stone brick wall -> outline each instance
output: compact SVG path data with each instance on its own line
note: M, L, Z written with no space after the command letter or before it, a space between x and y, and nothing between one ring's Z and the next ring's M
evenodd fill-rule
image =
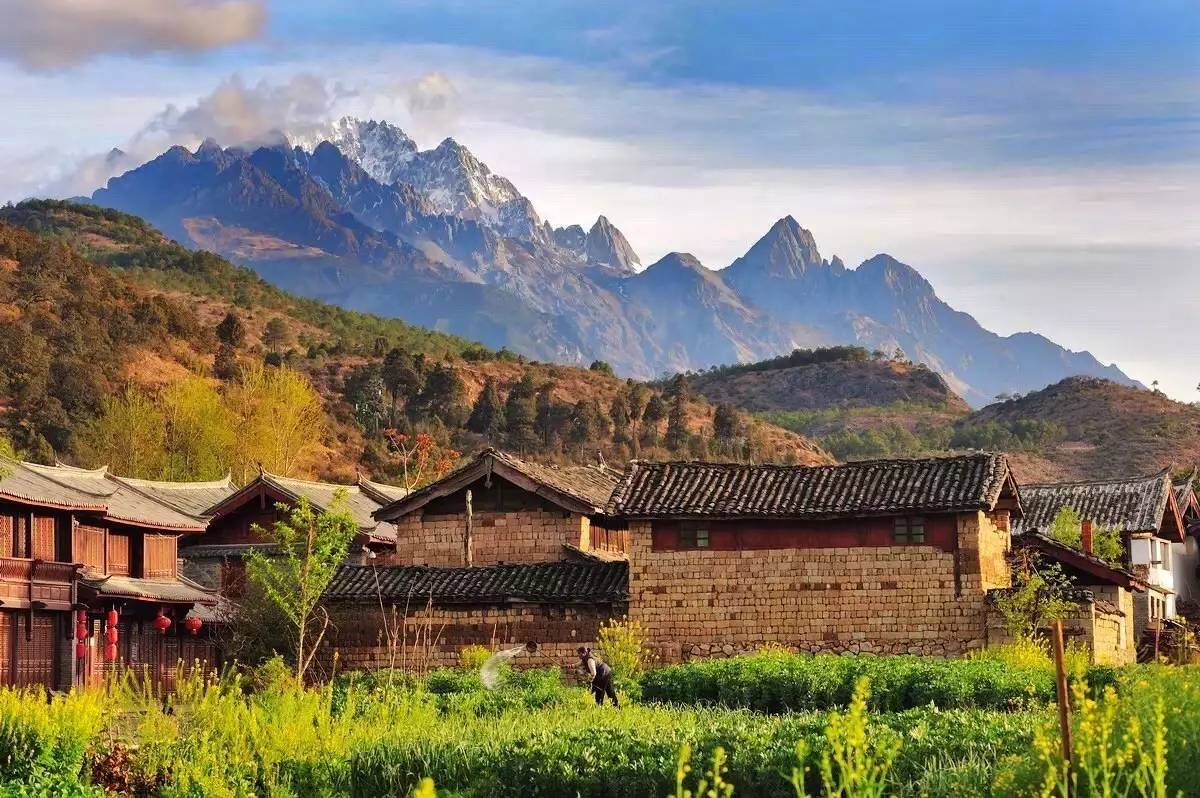
M1130 592L1116 586L1088 586L1096 600L1085 602L1064 619L1064 639L1068 644L1075 642L1086 646L1092 653L1093 661L1099 664L1125 665L1136 661L1136 639L1133 634L1133 597ZM994 646L1011 642L1011 637L1005 627L1003 616L994 606L989 606L987 645ZM1096 601L1103 601L1120 609L1114 614L1097 606Z
M356 605L335 606L331 610L334 626L324 647L327 661L337 651L340 670L370 670L393 667L414 671L459 664L461 651L469 645L481 645L493 650L511 648L532 640L539 643L538 653L533 656L522 654L517 661L518 665L573 668L577 660L577 646L595 646L600 625L606 620L626 615L625 605L540 605L436 607L409 608L397 607L388 611L388 625L395 631L397 646L390 645L379 607Z
M556 561L563 559L563 545L568 543L586 549L590 539L589 519L578 514L542 509L505 512L488 511L473 513L473 565ZM466 526L466 513L439 515L424 514L418 511L397 521L396 563L438 566L464 566L464 537Z
M726 550L654 550L650 522L631 523L629 539L630 579L630 617L645 627L651 645L666 662L700 656L725 656L775 641L803 651L902 653L949 655L984 646L986 638L986 588L1008 586L1004 556L1009 536L984 513L967 513L956 517L957 551L931 545L847 546Z

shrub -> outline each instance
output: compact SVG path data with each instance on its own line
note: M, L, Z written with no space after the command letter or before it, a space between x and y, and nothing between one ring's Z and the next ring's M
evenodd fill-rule
M979 708L1009 711L1040 705L1055 700L1053 669L1042 664L1019 666L999 658L941 660L907 656L873 656L797 655L771 651L750 656L696 661L651 671L641 679L644 699L664 703L745 708L768 713L827 709L849 705L856 680L867 677L873 685L869 704L874 711L898 711L914 707ZM1111 683L1112 673L1105 669L1095 669L1100 682Z

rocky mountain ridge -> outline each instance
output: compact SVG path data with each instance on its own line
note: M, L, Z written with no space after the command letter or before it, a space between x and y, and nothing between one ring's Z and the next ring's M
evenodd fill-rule
M297 293L446 330L543 359L579 364L603 359L623 373L643 378L725 362L754 361L804 346L854 344L903 354L938 371L957 392L979 407L997 394L1035 389L1068 375L1084 374L1131 382L1120 370L1031 333L1002 337L982 328L973 318L946 305L916 269L881 254L852 269L821 256L814 237L790 216L781 219L740 258L720 272L671 254L639 273L640 259L623 234L603 215L585 232L580 224L553 228L515 187L451 138L424 152L400 130L384 122L342 119L324 136L247 151L206 142L194 154L178 146L95 192L92 201L142 215L187 245L213 249L254 268L270 280Z

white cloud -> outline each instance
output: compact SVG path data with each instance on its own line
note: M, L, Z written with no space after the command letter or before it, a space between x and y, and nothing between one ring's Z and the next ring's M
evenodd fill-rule
M89 194L106 183L108 179L137 166L175 144L192 148L210 136L223 146L252 146L276 140L281 131L301 134L324 128L330 120L335 103L354 93L339 84L328 82L314 75L301 73L278 83L264 79L250 85L238 74L225 79L210 93L181 108L172 103L158 112L119 148L71 159L43 175L34 194L59 197Z
M256 38L262 32L266 15L264 5L256 0L45 0L8 0L0 33L0 54L32 69L54 69L76 65L103 54L144 55L159 52L200 52Z
M412 81L402 84L400 90L405 99L411 129L407 132L418 139L431 140L443 138L453 133L461 112L460 95L452 80L444 72L435 71L427 73Z

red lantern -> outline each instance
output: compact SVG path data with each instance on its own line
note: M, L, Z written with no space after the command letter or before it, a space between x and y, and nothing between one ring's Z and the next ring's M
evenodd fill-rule
M119 638L117 626L110 626L106 630L105 637L106 642L111 646L115 646Z
M159 631L161 635L166 635L172 624L171 619L165 615L161 608L153 623L154 627Z
M105 658L111 661L115 661L118 655L116 643L110 643L105 648Z
M88 632L88 628L86 623L81 622L77 624L75 632L75 640L80 641L85 639L89 636Z
M197 635L203 624L200 618L192 616L194 617L188 617L184 622L184 628L193 636Z
M76 658L81 660L85 658L87 654L87 644L82 642L77 642L75 648L75 652Z
M119 619L118 612L114 609L110 609L107 614L106 622L108 626L113 627L117 626Z

